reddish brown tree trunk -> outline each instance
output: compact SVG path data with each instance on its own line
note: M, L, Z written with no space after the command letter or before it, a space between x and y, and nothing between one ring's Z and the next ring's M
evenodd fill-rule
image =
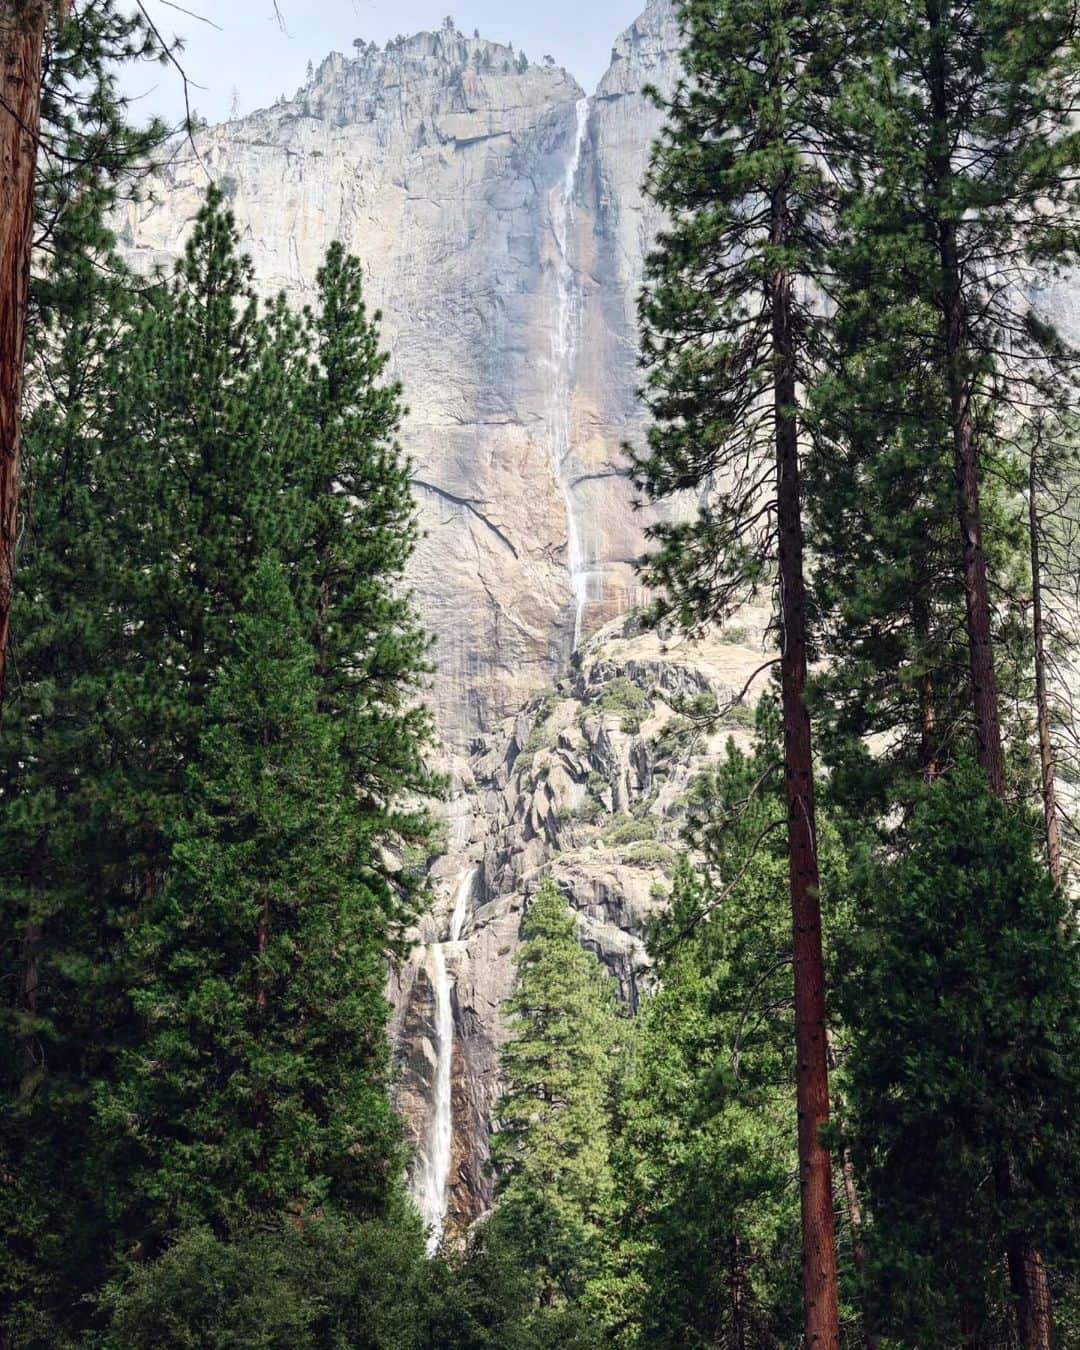
M1045 1262L1036 1248L1021 1235L1010 1241L1007 1254L1011 1286L1018 1301L1018 1320L1023 1350L1045 1350L1054 1344L1054 1330L1052 1305Z
M777 272L771 282L775 430L777 470L777 513L781 628L781 669L795 993L798 1142L802 1217L805 1336L808 1348L832 1350L839 1346L837 1267L831 1159L820 1133L829 1120L828 1058L825 1016L825 985L817 852L810 720L805 695L808 661L794 346L792 284L787 273ZM786 242L788 230L786 187L779 187L772 202L772 239L777 245Z
M1033 450L1029 470L1029 521L1032 580L1032 619L1034 651L1037 719L1040 754L1041 783L1047 853L1050 871L1055 883L1060 886L1062 881L1062 858L1059 816L1056 797L1055 765L1050 729L1050 720L1046 673L1045 635L1042 602L1042 568L1037 501L1037 459Z
M943 209L938 223L946 365L954 455L972 695L978 758L992 792L1005 795L1005 764L992 636L992 609L981 526L979 444L972 407L973 389L972 355L951 191L951 117L945 24L941 0L926 0L926 14L934 41L927 73L937 145L933 171ZM1023 1238L1016 1239L1026 1254L1017 1261L1007 1252L1021 1343L1025 1350L1053 1350L1052 1306L1045 1266L1040 1254Z
M982 539L979 482L979 448L971 408L966 327L954 228L949 224L943 229L942 256L946 303L945 321L949 363L949 378L973 704L978 757L992 791L1000 797L1005 795L1005 765L992 637L992 616L986 560ZM1053 1350L1052 1303L1043 1259L1036 1249L1020 1235L1009 1244L1008 1265L1023 1350Z
M863 1217L854 1168L849 1153L845 1150L842 1162L842 1178L849 1222L852 1230L852 1245L855 1268L861 1280L865 1280L867 1265L867 1252L863 1234ZM869 1323L864 1312L863 1319L863 1340L866 1350L880 1350L881 1338L870 1329Z
M21 467L21 410L31 258L35 178L40 121L42 60L49 0L0 0L0 714L2 718L11 605L15 573Z

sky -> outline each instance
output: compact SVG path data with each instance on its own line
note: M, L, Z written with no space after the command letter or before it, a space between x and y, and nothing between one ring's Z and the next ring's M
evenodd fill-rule
M283 32L275 17L273 0L144 0L145 9L166 36L182 36L188 45L181 60L191 83L191 107L212 123L228 118L235 100L241 115L269 105L281 94L291 95L303 82L308 59L317 63L333 49L351 54L354 38L383 43L396 35L437 28L449 12L460 30L512 44L536 61L549 53L591 92L607 67L613 40L642 10L645 0L277 0L286 26ZM124 73L124 89L134 99L133 109L179 121L184 111L183 81L174 68L149 65Z

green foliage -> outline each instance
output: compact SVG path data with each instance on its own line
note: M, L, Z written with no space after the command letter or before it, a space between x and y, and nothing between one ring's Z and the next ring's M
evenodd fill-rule
M555 696L553 692L546 692L539 696L533 709L534 721L522 753L532 757L550 743L547 723L555 703Z
M978 458L983 537L995 590L995 652L1003 690L1016 690L1029 657L1016 552L1024 544L1015 479L1015 445L1076 400L1071 354L1026 300L1039 273L1048 276L1076 256L1076 175L1080 142L1071 114L1080 80L1070 5L1018 3L908 5L876 0L864 9L873 46L838 104L859 169L840 214L829 270L835 278L837 365L817 391L815 451L808 476L812 544L824 559L816 584L826 650L838 659L820 675L817 710L837 789L851 802L885 804L885 795L910 789L926 766L948 760L958 727L972 722L965 674L965 615L954 463L957 409L970 410ZM889 753L870 757L863 741L872 734L889 736ZM976 256L993 265L966 266Z
M647 815L642 817L630 816L616 817L612 824L605 830L603 836L605 844L616 847L643 841L654 841L658 836L659 822L655 815Z
M714 887L685 859L677 868L670 910L653 927L649 943L657 963L657 987L642 1005L629 1082L625 1086L617 1161L624 1184L622 1227L636 1298L634 1344L665 1346L714 1343L717 1336L742 1337L750 1345L793 1343L799 1326L798 1198L789 1181L795 1168L794 1096L790 1065L790 924L785 856L779 843L762 850L746 863L755 831L776 807L772 793L757 802L727 844L729 855L714 885L730 883L745 864L750 869L720 907L712 908ZM718 805L736 806L756 778L756 764L731 747L712 787L720 792Z
M600 1272L601 1232L614 1185L610 1168L610 1092L617 1033L613 984L594 957L579 945L574 917L552 881L546 877L525 916L517 986L508 1004L511 1037L503 1056L508 1090L498 1109L499 1131L492 1140L502 1191L490 1225L493 1241L514 1252L530 1273L538 1308L568 1308L582 1297L589 1281Z
M657 547L643 570L647 581L660 595L654 612L692 633L727 617L737 605L773 580L776 549L774 516L761 508L775 481L773 279L781 268L799 295L821 281L825 218L831 209L836 177L822 165L832 143L829 110L838 90L853 26L830 0L802 0L781 6L754 0L687 0L678 7L684 76L669 99L655 95L667 123L654 149L646 190L668 216L648 261L640 308L646 406L652 418L647 449L632 452L636 485L653 501L692 491L700 502L694 519L668 520L649 529ZM793 301L792 346L798 381L812 387L829 342L818 307L798 298ZM783 191L785 240L774 240L769 205Z
M318 712L315 654L307 643L280 564L269 558L257 566L237 626L234 650L211 682L199 752L189 768L185 818L170 841L171 870L163 888L143 904L127 939L139 974L131 999L144 1028L138 1046L120 1056L118 1081L100 1085L96 1100L101 1126L116 1150L117 1187L133 1191L138 1213L128 1221L141 1239L174 1226L205 1225L222 1232L257 1212L307 1214L329 1203L350 1212L377 1212L398 1158L387 1089L388 1049L385 1039L383 881L371 864L361 811L350 791L339 744L344 725Z
M425 1336L428 1305L422 1234L417 1220L399 1212L386 1219L359 1223L324 1217L243 1233L227 1241L203 1228L188 1230L154 1262L134 1264L107 1289L103 1302L109 1325L102 1343L111 1350L149 1350L164 1346L240 1350L250 1347L285 1348L302 1345L333 1350L412 1350L431 1343Z
M0 742L0 916L17 941L4 945L0 1125L0 1213L6 1256L0 1281L0 1323L54 1345L94 1323L92 1298L121 1250L151 1253L187 1220L218 1228L246 1209L380 1212L401 1159L386 1094L384 960L416 910L421 893L388 873L387 851L424 838L426 815L401 804L432 786L422 764L430 723L417 698L427 675L426 645L399 579L415 538L406 467L393 440L401 405L360 298L357 264L334 250L321 277L318 309L300 318L256 302L231 219L212 195L173 279L129 304L120 276L74 254L48 343L37 351L53 394L28 421L33 510L12 623L18 663ZM272 919L265 951L257 955L260 906Z
M657 977L639 1012L630 1065L619 1099L616 1174L620 1178L614 1227L621 1236L617 1260L626 1321L619 1344L642 1346L738 1344L777 1348L801 1343L799 1236L792 1018L791 936L788 871L779 780L768 772L779 756L777 708L767 697L758 707L756 748L748 755L730 742L724 759L695 784L688 824L696 861L684 858L676 869L669 909L652 924L648 939ZM828 886L822 902L831 939L850 924L846 852L829 818L821 816L818 833Z
M1008 1318L1002 1259L1012 1236L1025 1235L1062 1274L1076 1263L1080 1175L1076 1104L1080 1097L1080 963L1074 917L1034 852L1034 822L990 795L977 768L963 763L925 793L900 856L874 872L841 1001L850 1034L851 1137L857 1166L866 1183L873 1212L871 1286L881 1326L903 1340L959 1343L962 1317L985 1333Z
M622 731L635 735L651 710L651 699L645 690L624 676L619 676L604 685L600 696L593 705L600 714L620 715Z
M622 858L627 864L650 867L668 867L674 863L677 855L671 847L654 841L642 841L628 845L622 851Z

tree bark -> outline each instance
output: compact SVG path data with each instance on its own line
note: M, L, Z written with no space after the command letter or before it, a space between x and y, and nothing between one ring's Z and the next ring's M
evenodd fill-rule
M1049 868L1055 884L1060 886L1062 882L1062 857L1059 815L1056 798L1055 764L1050 729L1050 721L1046 674L1045 632L1042 605L1042 566L1037 505L1037 458L1033 449L1029 469L1029 525L1032 580L1032 610L1037 718L1044 822Z
M1005 794L1004 750L999 713L999 698L992 641L991 608L985 553L983 549L979 492L979 451L964 370L966 362L965 316L952 225L943 228L942 262L945 268L946 325L950 367L949 375L970 662L970 671L978 757L992 792L1002 798ZM1016 1308L1020 1341L1025 1350L1053 1350L1051 1299L1044 1260L1028 1241L1019 1235L1009 1247L1008 1268ZM1017 1246L1022 1253L1014 1258L1012 1247Z
M979 448L971 408L966 368L968 360L965 314L954 227L948 223L943 227L941 255L943 268L946 337L949 363L949 380L973 703L978 757L992 792L1001 798L1006 794L1004 753L999 711L999 699L992 640L992 616L985 554L982 541L979 489ZM1021 1235L1009 1243L1008 1264L1021 1344L1025 1350L1053 1350L1052 1305L1045 1265L1040 1253Z
M971 405L970 379L967 369L969 357L965 312L954 225L947 223L942 226L941 252L945 307L944 315L951 419L953 439L971 683L978 759L993 793L1003 797L1005 790L1004 754L999 712L999 695L992 641L992 610L981 524L979 448Z
M1054 1330L1052 1305L1045 1262L1037 1249L1023 1235L1019 1235L1008 1244L1008 1264L1011 1284L1018 1304L1018 1320L1023 1350L1044 1350L1054 1345Z
M1002 798L1005 793L1005 764L992 636L992 611L981 525L980 484L980 448L972 407L972 355L963 280L951 194L951 116L945 24L942 0L926 0L926 13L933 40L928 71L930 100L936 138L932 171L940 205L937 222L947 382L954 456L972 695L978 758L992 792ZM1017 1261L1007 1252L1021 1344L1025 1350L1053 1350L1051 1302L1045 1266L1040 1254L1024 1238L1017 1237L1026 1255Z
M30 277L35 180L40 122L42 64L49 0L0 0L0 713L2 717L16 556L21 465L21 414Z
M774 410L777 475L777 513L781 630L781 669L795 992L798 1141L802 1222L805 1337L808 1348L832 1350L839 1346L839 1332L835 1222L830 1155L820 1136L830 1116L825 1011L825 986L816 835L811 730L805 695L808 659L794 348L792 281L786 272L778 269L770 283L774 369ZM776 189L771 206L771 242L780 245L788 240L787 183Z
M937 695L934 673L928 669L920 678L918 684L921 739L919 753L919 768L924 781L932 784L941 774L940 739L937 714ZM930 638L930 614L926 596L929 587L925 575L926 569L920 560L917 571L918 589L913 605L913 625L915 646L917 653L924 653Z
M849 1153L845 1149L842 1161L842 1178L849 1222L851 1226L854 1263L861 1281L865 1281L867 1265L867 1253L863 1235L863 1221L861 1204L853 1165ZM881 1337L872 1331L864 1311L863 1318L863 1340L866 1350L880 1350Z

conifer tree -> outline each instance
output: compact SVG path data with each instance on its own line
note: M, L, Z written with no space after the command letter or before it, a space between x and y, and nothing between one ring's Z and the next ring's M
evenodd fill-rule
M135 1233L147 1237L177 1225L227 1226L259 1212L302 1216L327 1205L348 1213L377 1213L385 1202L399 1156L388 1095L382 878L372 859L336 744L341 730L319 711L314 658L279 560L266 558L254 570L232 651L212 680L198 756L189 768L187 817L175 826L169 876L160 892L142 905L129 938L141 975L132 998L145 1029L139 1043L123 1056L118 1083L101 1086L97 1103L105 1133L121 1142L118 1180L133 1185L140 1208Z
M998 800L970 760L925 790L900 857L875 869L872 905L865 914L841 1000L850 1039L851 1129L859 1172L867 1183L873 1220L870 1237L871 1281L880 1328L904 1343L983 1345L1006 1332L1011 1315L1004 1257L1018 1239L1040 1251L1061 1274L1075 1269L1080 1174L1076 1106L1080 1089L1080 973L1074 918L1033 847L1032 821Z
M367 315L360 264L335 242L317 276L318 303L305 317L313 361L307 384L307 403L314 425L309 450L285 470L307 513L297 567L304 605L313 616L310 639L315 647L321 709L343 723L341 745L354 786L375 818L401 793L431 790L422 754L432 735L430 716L417 697L426 675L429 640L419 624L402 576L417 539L411 463L395 441L403 413L401 385L385 378L389 355L379 344L380 314ZM398 807L393 826L404 836L425 832L428 823L421 813L409 818Z
M789 1182L797 1167L790 1047L790 931L786 850L776 833L755 849L754 841L783 811L776 792L748 796L777 749L769 744L761 761L729 746L725 760L693 786L691 814L700 819L718 849L711 868L683 860L675 876L671 907L648 934L657 980L639 1012L629 1080L624 1091L617 1154L622 1229L631 1267L637 1276L635 1313L641 1345L724 1344L745 1347L795 1343L801 1327L797 1198Z
M1070 353L1031 309L1028 296L1043 278L1076 259L1077 166L1080 143L1073 116L1079 79L1073 5L938 0L919 6L884 0L861 9L875 28L880 59L868 64L850 96L858 153L867 169L850 234L877 311L904 328L904 342L885 341L886 360L878 366L878 393L864 381L861 396L871 417L884 381L895 404L927 413L924 440L916 433L912 469L894 491L910 496L924 474L930 501L940 503L946 483L953 489L956 517L951 572L960 585L963 604L945 615L944 627L965 634L968 671L967 701L979 760L993 793L1007 792L1001 662L995 650L996 593L1007 592L1005 575L992 575L988 536L988 485L1030 420L1048 412L1060 417L1074 400ZM1008 1256L1024 1350L1045 1350L1052 1342L1050 1299L1043 1259L1014 1226ZM875 346L883 324L873 319L868 351ZM923 600L941 600L920 583Z
M525 915L522 946L517 957L518 983L508 1005L511 1037L503 1056L508 1089L498 1108L499 1131L492 1140L502 1188L493 1223L495 1232L518 1256L535 1280L541 1307L563 1307L579 1299L589 1278L598 1272L600 1231L611 1199L610 1096L617 1031L614 986L593 955L580 947L574 916L551 879L546 877Z
M130 764L131 815L146 821L147 884L152 890L156 839L182 807L186 766L196 754L207 690L233 640L234 626L255 562L273 548L285 560L299 552L303 508L285 497L284 464L309 450L305 419L281 414L302 396L304 354L296 322L275 304L264 322L254 290L251 262L239 254L235 224L212 188L172 280L144 306L110 366L110 414L102 433L107 445L106 489L119 504L112 544L126 565L113 602L126 611L132 630L127 671L114 697L131 722L122 739L150 748L141 766Z
M130 304L123 279L73 249L54 293L56 321L36 360L51 393L32 418L33 483L42 521L27 533L27 592L18 609L19 672L8 739L0 744L0 861L4 925L20 939L3 947L5 1068L0 1116L0 1160L20 1184L0 1192L7 1255L0 1318L30 1316L53 1337L93 1322L92 1294L117 1251L169 1231L178 1213L199 1213L175 1156L169 1153L169 1204L149 1185L146 1168L162 1117L148 1118L145 1138L128 1118L106 1138L88 1106L96 1089L104 1119L133 1087L150 1020L132 1007L131 990L153 988L163 969L151 937L173 887L174 857L194 836L192 781L209 743L210 694L236 655L237 634L254 568L272 552L278 557L301 637L313 661L311 709L341 812L343 906L360 907L353 947L339 949L359 983L326 1014L352 1020L340 1064L355 1071L347 1087L330 1072L324 1090L342 1109L308 1159L297 1203L312 1203L326 1168L343 1206L377 1208L392 1191L398 1144L387 1115L381 970L416 899L390 875L382 847L402 831L423 828L423 815L400 807L406 783L421 785L427 718L417 707L426 664L411 607L397 592L397 573L413 539L396 446L372 438L372 460L393 480L397 514L375 501L367 531L364 501L325 511L318 495L340 491L319 451L315 402L321 378L305 323L279 303L260 309L229 217L210 200L176 276ZM321 610L313 600L312 575L384 564L388 577L366 579L369 608L341 620L342 640L320 674L316 636L336 629L356 582L346 576ZM195 1139L226 1170L250 1121L238 1108L233 1136ZM307 1130L314 1090L301 1072L295 1115ZM370 389L341 387L338 407L366 406ZM342 438L357 463L365 452L356 425ZM379 378L374 362L348 367L345 379ZM309 926L302 935L317 949L321 930ZM311 523L334 522L317 540ZM333 1171L335 1139L345 1151ZM355 663L344 651L355 637Z
M115 580L107 526L112 504L102 498L102 424L109 395L103 369L133 304L130 283L109 253L89 249L101 223L88 213L78 247L58 249L48 270L48 329L37 328L31 376L39 398L25 425L27 522L21 546L21 580L12 609L13 670L4 735L0 740L0 922L7 939L0 947L0 1170L13 1181L0 1189L4 1249L0 1335L59 1337L58 1309L78 1307L79 1297L100 1278L105 1251L88 1111L91 1082L110 1062L117 1018L123 1020L117 915L125 901L127 855L108 804L116 749L104 714L114 665L125 645L122 619L108 599Z
M0 11L0 139L4 172L0 219L0 255L3 259L3 281L0 285L0 547L0 713L3 705L19 524L23 450L21 422L27 343L33 350L58 298L54 289L65 255L75 250L91 256L107 251L103 219L110 208L148 168L148 157L164 138L165 128L156 119L140 130L129 123L126 103L117 91L117 68L120 63L164 57L164 51L140 13L121 14L112 0L9 0ZM31 272L42 259L46 261L40 279Z
M849 43L839 6L817 0L780 4L740 0L719 7L714 0L690 0L680 7L685 76L666 108L669 124L654 154L648 189L671 218L648 262L641 312L647 404L654 418L648 452L635 457L636 482L653 499L693 490L702 502L695 521L661 525L652 532L661 545L644 570L649 583L668 591L658 608L690 632L724 617L758 587L776 577L783 716L796 1003L797 1081L807 1344L835 1347L839 1342L834 1216L830 1156L819 1135L829 1116L823 961L810 722L806 699L809 633L804 561L800 443L804 433L800 388L814 384L826 335L812 292L822 273L823 227L835 186L821 168L831 135L828 111Z

